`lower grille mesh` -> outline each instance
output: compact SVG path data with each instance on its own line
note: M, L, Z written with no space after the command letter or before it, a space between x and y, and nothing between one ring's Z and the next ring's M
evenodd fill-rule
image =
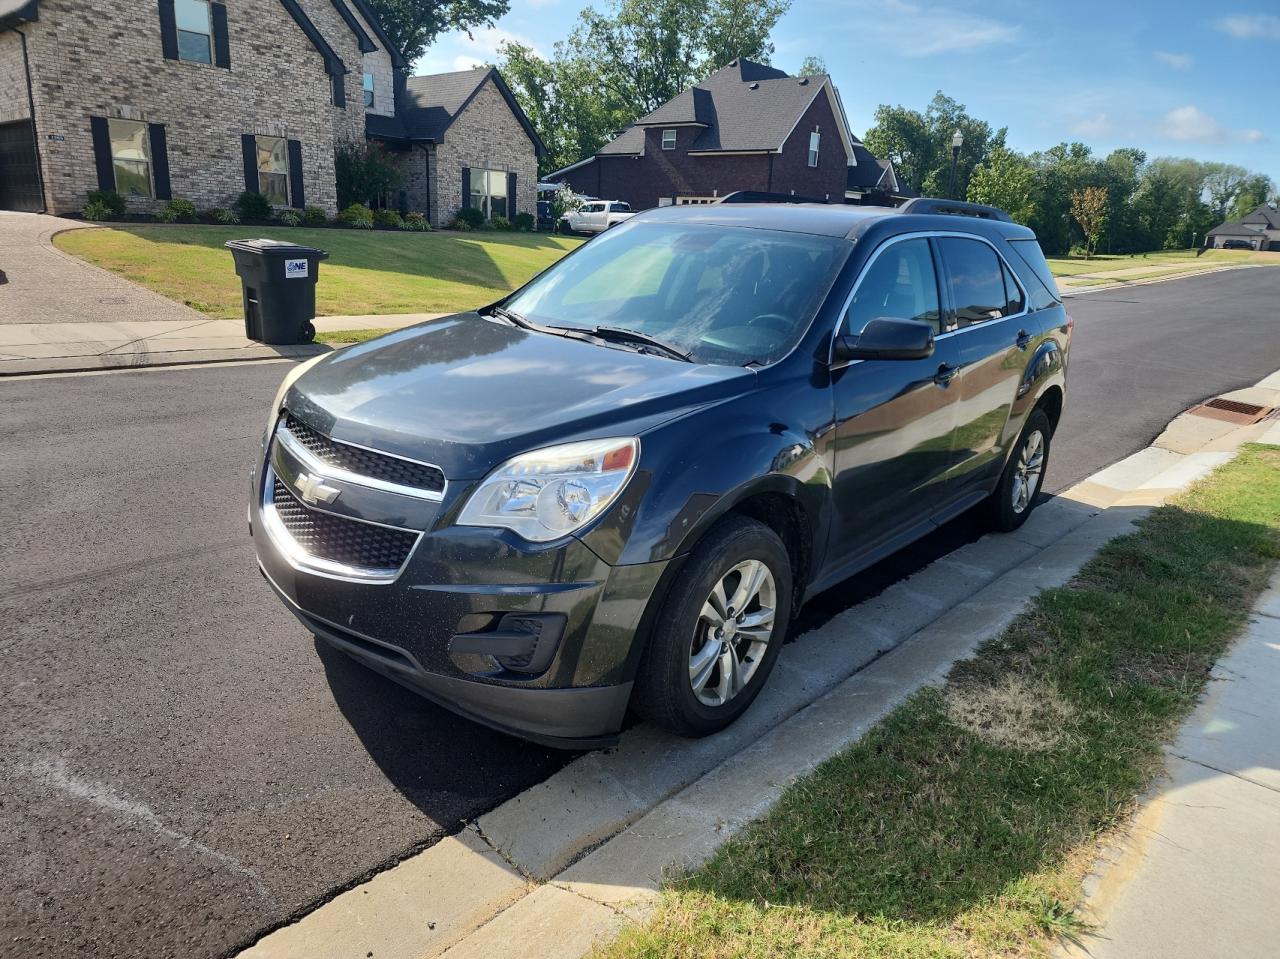
M416 532L381 527L310 509L296 499L278 476L274 482L273 503L282 525L307 554L328 561L366 569L389 570L398 569L408 557L418 536Z

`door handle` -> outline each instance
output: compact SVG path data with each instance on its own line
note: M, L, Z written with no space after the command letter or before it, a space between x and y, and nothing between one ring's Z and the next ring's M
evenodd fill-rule
M943 362L939 367L933 379L936 385L946 388L959 371L959 367L951 365Z
M1032 337L1030 333L1024 329L1021 329L1018 334L1016 340L1017 347L1022 350L1026 350L1030 344Z

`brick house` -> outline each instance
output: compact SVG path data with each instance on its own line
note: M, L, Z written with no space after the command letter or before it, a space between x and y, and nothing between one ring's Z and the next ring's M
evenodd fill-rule
M395 119L421 78L406 78L408 66L364 0L0 0L0 208L69 213L80 211L92 189L116 189L133 212L155 212L170 198L187 198L201 208L230 206L244 189L264 193L276 208L315 206L336 213L335 150L365 138L367 126ZM502 142L511 134L510 106L487 116L482 105L491 98L479 96L458 118L458 147L489 137ZM518 157L495 145L487 162L515 170L526 162L536 165L537 140L523 135L526 155Z
M433 226L445 225L463 207L481 208L487 218L497 214L511 218L518 212L536 213L537 162L546 149L498 71L490 66L471 70L407 78L394 115L368 115L366 129L370 139L380 143L397 158L404 181L401 205L426 212Z
M900 189L891 167L876 160L850 132L838 92L828 75L794 77L772 67L741 58L732 62L631 125L592 156L548 175L548 182L567 182L580 194L628 202L636 210L667 204L706 203L740 190L801 196L824 202L890 202Z
M1236 249L1245 245L1250 249L1261 251L1273 250L1280 251L1280 210L1275 203L1263 203L1241 219L1223 223L1206 233L1205 248L1222 248L1229 243Z

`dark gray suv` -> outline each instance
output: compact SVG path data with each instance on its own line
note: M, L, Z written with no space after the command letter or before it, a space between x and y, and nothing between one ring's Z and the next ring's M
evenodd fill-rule
M967 510L981 506L1000 530L1016 529L1033 509L1063 404L1071 325L1033 233L993 209L924 199L897 210L825 205L730 204L650 210L592 240L498 304L409 328L295 368L277 394L254 483L250 520L263 574L289 608L313 633L387 676L479 721L555 746L590 747L613 742L629 707L679 734L702 735L722 728L746 710L767 679L799 604Z

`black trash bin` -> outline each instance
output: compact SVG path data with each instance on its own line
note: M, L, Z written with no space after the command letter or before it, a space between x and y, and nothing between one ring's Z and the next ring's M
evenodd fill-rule
M233 254L236 271L242 282L246 337L268 344L294 344L314 340L315 292L320 261L328 258L328 253L318 249L270 239L229 240L225 245Z

